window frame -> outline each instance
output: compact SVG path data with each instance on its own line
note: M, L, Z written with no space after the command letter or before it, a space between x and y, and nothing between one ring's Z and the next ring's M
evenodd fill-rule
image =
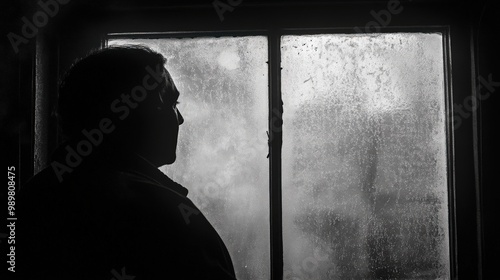
M115 33L107 34L102 40L102 47L107 47L109 39L157 39L214 37L247 36L264 36L268 38L269 84L268 100L269 108L269 121L268 125L269 139L269 161L270 233L271 279L283 279L283 241L282 212L282 141L283 137L282 126L283 103L281 92L281 40L283 36L294 35L341 34L359 34L352 29L340 28L322 28L316 29L310 28L302 29L285 29L278 31L243 31L233 32L229 31L223 32L180 32L144 33ZM445 110L447 116L452 109L452 96L450 76L451 63L449 53L450 29L446 26L439 26L431 27L424 26L420 27L392 27L376 33L441 33L443 46ZM445 125L447 149L447 163L448 201L452 203L454 195L454 178L453 174L454 166L454 156L451 142L453 144L452 121L446 116ZM454 204L450 203L448 210L449 215L450 251L450 275L454 275L453 271L455 260L454 256L456 248L455 244L456 238L454 227L455 213Z

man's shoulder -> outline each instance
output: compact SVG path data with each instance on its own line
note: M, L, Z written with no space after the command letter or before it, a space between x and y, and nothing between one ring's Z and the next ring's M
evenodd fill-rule
M186 197L187 190L164 175L154 167L150 169L132 166L125 167L105 161L95 161L91 164L79 166L60 181L51 166L47 167L31 179L22 189L22 198L20 202L29 213L35 212L39 209L47 209L46 211L64 210L84 212L91 216L99 216L99 213L114 215L147 216L161 220L172 225L179 223L181 226L184 222L184 213L191 211L198 212L191 200ZM112 214L121 212L124 214Z
M77 196L102 197L107 199L111 202L115 201L130 202L141 200L149 201L151 203L162 199L165 202L176 200L181 201L187 199L182 192L183 187L170 180L161 181L156 178L130 168L123 168L106 164L99 164L88 166L84 166L77 168L71 173L61 179L57 175L51 166L47 167L30 179L27 183L22 186L20 194L22 197L39 198L47 196L53 198L61 196Z

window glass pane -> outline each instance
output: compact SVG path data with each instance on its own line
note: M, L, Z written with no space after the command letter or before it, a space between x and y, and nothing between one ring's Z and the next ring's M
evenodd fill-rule
M447 190L443 50L441 34L407 33L391 34L343 34L300 36L283 36L282 41L282 91L284 103L283 186L283 212L285 279L449 279L448 197Z
M112 40L109 45L124 44L141 44L149 46L168 58L167 67L181 93L178 107L186 122L180 127L177 161L172 165L161 168L167 175L190 190L189 196L201 210L219 233L230 251L238 279L269 279L269 212L267 144L268 110L268 91L267 38L259 36L243 37L202 38L190 39L126 40Z

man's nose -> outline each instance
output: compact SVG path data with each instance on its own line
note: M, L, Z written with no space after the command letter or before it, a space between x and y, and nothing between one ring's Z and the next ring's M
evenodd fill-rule
M177 114L178 124L180 125L184 123L184 119L182 115L178 109L177 110Z

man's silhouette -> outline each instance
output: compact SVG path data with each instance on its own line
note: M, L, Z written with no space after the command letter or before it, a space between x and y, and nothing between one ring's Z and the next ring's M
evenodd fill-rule
M179 92L164 65L166 61L163 56L144 47L113 47L97 51L74 64L64 78L60 87L57 114L64 142L54 153L51 165L35 176L23 188L18 198L16 272L23 279L212 279L236 279L230 256L221 238L199 210L186 196L188 191L159 171L157 167L175 162L178 130L184 119L176 107Z

